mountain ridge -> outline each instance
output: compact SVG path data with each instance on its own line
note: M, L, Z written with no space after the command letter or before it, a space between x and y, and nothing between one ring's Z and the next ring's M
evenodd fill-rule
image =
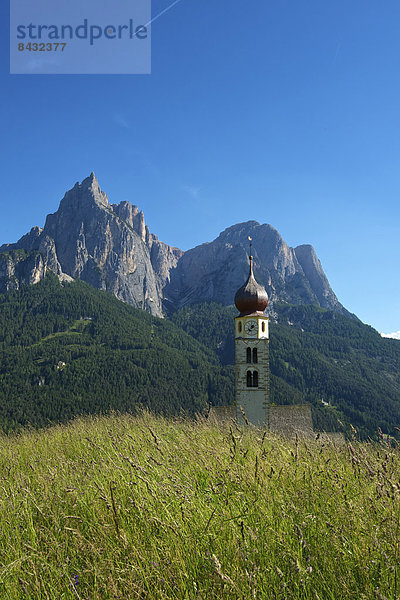
M253 239L254 270L257 280L265 284L270 298L270 312L276 302L282 300L296 304L309 303L346 314L350 314L340 303L330 286L315 251L311 245L307 244L292 248L288 246L275 228L268 224L259 224L255 219L227 227L216 239L186 251L171 274L170 282L165 286L165 293L169 302L178 309L186 304L196 303L204 300L221 302L226 305L232 304L235 291L242 285L248 274L248 237Z
M313 304L345 314L350 314L340 303L330 286L314 248L308 244L290 248L273 226L252 220L229 226L214 239L184 252L161 241L146 225L143 211L129 202L111 203L93 173L65 193L56 212L48 215L43 228L35 226L17 242L0 246L0 291L16 290L22 283L34 284L43 279L48 271L65 280L80 279L99 289L108 291L129 304L146 310L157 317L169 314L186 305L206 300L231 305L236 291L248 275L248 236L252 237L255 273L259 281L266 286L270 299L270 314L274 316L274 304L280 300L295 304ZM24 251L28 254L23 257L19 251Z

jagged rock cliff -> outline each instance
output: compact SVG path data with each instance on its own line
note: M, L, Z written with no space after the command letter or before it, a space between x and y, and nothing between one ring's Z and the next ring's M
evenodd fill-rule
M4 274L2 287L7 289L20 283L35 283L44 277L48 269L60 277L67 276L81 279L100 289L109 291L123 301L147 310L156 316L162 316L162 289L169 277L169 272L181 255L181 251L159 241L145 226L144 217L137 207L125 202L115 205L110 205L106 195L101 189L93 172L89 177L66 193L56 213L48 215L43 229L35 227L15 244L3 246L0 252L22 249L30 254L21 258L15 268L7 261L2 260L8 265ZM33 256L37 256L35 264L31 265ZM10 283L5 283L12 272Z
M228 305L232 304L235 292L244 282L248 274L248 236L252 237L256 279L267 288L272 313L275 301L285 301L296 304L313 304L341 312L345 311L333 292L312 246L304 245L293 248L289 247L273 227L253 221L234 225L223 232L212 242L203 244L185 252L161 242L146 226L143 212L129 202L110 204L93 173L66 193L56 213L48 215L44 228L35 227L15 244L7 244L0 247L0 291L18 288L22 283L33 284L41 280L49 270L62 279L80 278L98 288L109 291L122 300L158 316L190 303L213 300Z
M156 276L157 282L157 288L161 299L163 287L169 282L170 272L172 268L176 267L178 261L183 254L182 250L172 247L165 243L160 241L156 235L151 233L145 223L143 211L139 211L138 207L126 201L124 201L119 204L113 204L112 207L115 213L123 220L134 230L138 233L142 241L147 247L150 253L150 260Z
M184 253L177 266L171 273L170 283L165 287L165 305L176 308L191 303L207 300L231 304L236 290L242 285L248 274L248 261L249 235L253 241L253 248L255 275L258 281L266 286L270 299L270 308L277 301L285 301L296 304L315 304L325 308L340 311L344 310L331 288L312 246L305 245L294 248L289 247L275 229L267 224L261 225L255 221L248 221L228 228L213 241L196 247Z
M16 244L10 244L0 248L0 292L19 289L21 284L34 285L43 279L48 271L52 272L58 276L61 281L72 281L72 278L63 273L57 258L54 241L45 234L41 235L42 231L39 227L34 227L31 232L22 238L23 242L20 245Z
M38 283L44 276L46 271L46 267L42 256L39 252L27 254L22 250L13 250L8 252L4 252L0 254L0 292L4 292L19 289L21 284L25 284L32 285Z

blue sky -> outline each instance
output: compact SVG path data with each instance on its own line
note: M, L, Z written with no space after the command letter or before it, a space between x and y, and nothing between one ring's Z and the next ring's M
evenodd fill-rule
M55 211L65 191L94 171L112 203L127 199L143 209L149 228L165 242L186 249L213 238L233 223L252 219L275 226L290 246L311 242L340 301L363 320L385 333L400 330L400 205L400 5L398 1L337 0L333 2L286 0L182 0L152 24L152 75L9 75L8 8L1 4L0 134L2 153L0 243L16 240L34 225L43 225L46 214ZM173 0L152 0L153 17L171 4Z

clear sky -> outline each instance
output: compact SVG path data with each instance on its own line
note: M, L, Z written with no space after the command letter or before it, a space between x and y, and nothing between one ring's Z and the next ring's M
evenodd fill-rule
M275 226L289 245L312 243L338 299L351 311L383 333L400 330L400 34L400 3L396 0L345 0L300 2L296 0L182 0L152 24L152 75L9 75L9 37L6 1L1 3L0 74L1 204L0 243L15 241L34 225L43 225L46 214L55 211L65 191L94 171L112 203L129 200L143 209L148 226L165 242L186 249L214 238L231 224L252 219ZM173 0L152 0L153 17L171 4Z

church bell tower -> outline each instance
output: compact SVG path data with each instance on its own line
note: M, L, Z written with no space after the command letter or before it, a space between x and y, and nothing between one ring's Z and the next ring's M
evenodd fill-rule
M248 280L237 292L235 296L235 304L240 313L235 319L235 368L236 372L235 385L236 414L238 423L244 424L243 410L248 421L258 427L268 427L270 390L269 379L269 318L265 316L265 310L268 304L268 296L265 288L256 282L253 272L253 258L251 254L251 237L250 242L250 266Z

